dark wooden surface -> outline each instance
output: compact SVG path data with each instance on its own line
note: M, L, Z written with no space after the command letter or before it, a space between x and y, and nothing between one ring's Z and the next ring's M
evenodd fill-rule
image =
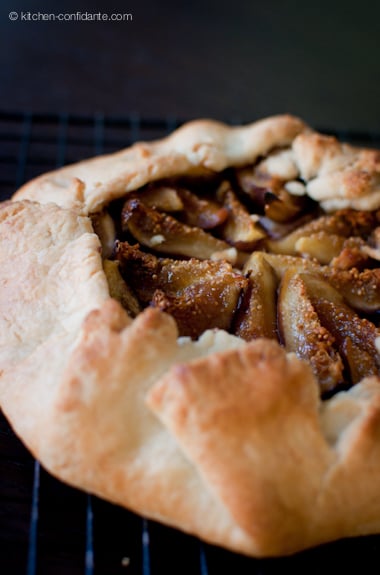
M279 0L228 2L209 1L139 0L87 3L83 0L49 1L3 0L1 4L0 35L0 109L87 113L128 114L134 111L146 116L172 115L184 119L203 116L246 121L276 113L288 112L297 114L313 125L340 130L380 130L380 74L380 2L376 0L321 0L314 2ZM8 12L73 12L92 11L132 13L132 22L57 22L9 21Z

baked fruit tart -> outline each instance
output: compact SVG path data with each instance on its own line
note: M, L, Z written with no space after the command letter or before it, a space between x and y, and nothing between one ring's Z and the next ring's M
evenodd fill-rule
M0 405L20 438L48 470L62 480L217 545L252 556L280 556L339 538L380 533L380 152L356 148L316 132L293 116L276 116L236 128L209 120L189 122L159 142L140 143L114 154L98 157L45 174L23 186L0 210L1 304L1 358Z

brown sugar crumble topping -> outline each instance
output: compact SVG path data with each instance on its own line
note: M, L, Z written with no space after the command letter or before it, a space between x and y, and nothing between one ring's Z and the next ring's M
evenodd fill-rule
M287 160L285 151L280 151L282 175L272 175L267 169L268 163L276 161L276 154L252 166L230 169L216 175L180 178L151 183L111 204L108 210L93 216L94 228L102 241L104 265L112 296L118 299L133 318L147 306L154 306L175 317L180 335L197 339L206 329L221 328L248 341L261 337L276 339L289 351L308 361L318 379L322 397L358 382L365 376L380 373L379 331L380 285L380 210L363 211L346 208L328 214L306 194L304 183Z

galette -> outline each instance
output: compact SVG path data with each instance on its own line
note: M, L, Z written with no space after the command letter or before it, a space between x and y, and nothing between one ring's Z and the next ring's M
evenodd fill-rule
M0 205L0 406L19 437L47 470L63 481L214 544L251 556L280 556L336 539L380 532L380 151L355 147L319 133L293 116L275 116L244 126L230 126L211 120L190 121L162 140L136 143L124 150L77 163L43 175L24 185L10 200Z

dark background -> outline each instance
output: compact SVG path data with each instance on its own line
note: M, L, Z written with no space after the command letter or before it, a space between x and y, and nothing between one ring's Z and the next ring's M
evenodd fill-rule
M0 109L37 112L100 113L122 115L133 113L156 117L172 115L182 120L202 116L238 121L247 121L276 113L288 112L297 114L316 127L339 130L380 130L380 64L380 1L322 0L318 2L268 0L264 1L244 0L240 2L152 0L92 3L81 0L59 2L19 0L13 1L3 0L1 4L0 33L2 48L0 52ZM132 14L132 22L39 22L9 21L9 11L26 12L123 12Z

